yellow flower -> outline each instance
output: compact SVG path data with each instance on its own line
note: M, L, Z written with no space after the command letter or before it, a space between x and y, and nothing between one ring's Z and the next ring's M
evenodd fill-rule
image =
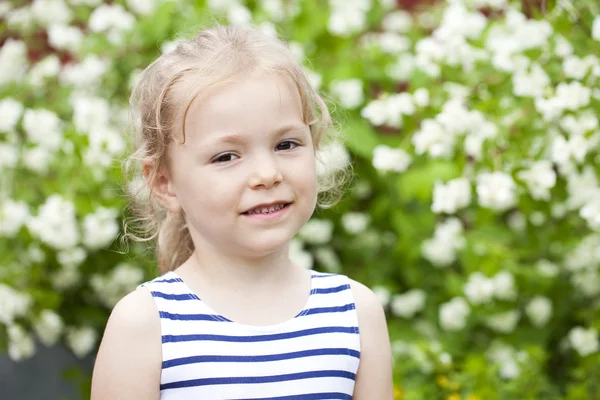
M399 387L395 385L394 386L394 400L399 400L403 398L403 394L404 394L403 390Z
M446 400L461 400L461 396L457 393L454 393L446 397Z
M449 379L445 376L437 376L436 379L437 384L442 388L446 388L447 387L449 383Z

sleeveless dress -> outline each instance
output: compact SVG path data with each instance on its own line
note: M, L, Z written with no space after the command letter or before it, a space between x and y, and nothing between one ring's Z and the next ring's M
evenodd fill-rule
M348 277L338 274L329 274L311 271L311 289L309 298L304 308L296 317L279 324L267 326L253 326L238 324L211 310L186 284L174 271L140 285L150 290L159 312L162 340L162 369L160 386L161 400L222 400L257 399L268 400L351 399L360 357L359 327L355 306Z

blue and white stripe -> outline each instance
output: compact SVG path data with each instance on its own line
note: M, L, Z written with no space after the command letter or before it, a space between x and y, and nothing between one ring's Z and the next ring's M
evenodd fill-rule
M342 275L312 271L312 290L305 308L294 318L283 323L270 326L250 326L238 324L214 312L172 271L141 285L150 290L158 308L162 333L162 353L163 361L160 387L162 400L175 400L197 398L210 399L351 399L360 358L359 330L355 306L348 278Z

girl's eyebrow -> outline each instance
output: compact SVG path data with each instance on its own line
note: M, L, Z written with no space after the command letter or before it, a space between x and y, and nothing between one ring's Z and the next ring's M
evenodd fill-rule
M273 136L279 137L286 133L290 131L304 129L307 125L295 122L283 124L274 131ZM219 142L223 142L233 144L242 144L248 142L248 136L236 133L232 134L221 136L216 140Z

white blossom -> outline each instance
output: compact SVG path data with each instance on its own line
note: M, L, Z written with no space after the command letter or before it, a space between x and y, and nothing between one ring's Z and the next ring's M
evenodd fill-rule
M541 259L536 263L535 267L537 271L543 276L551 278L555 277L559 274L560 270L559 266L554 263L550 261L545 259Z
M430 98L429 91L425 88L418 88L413 94L413 96L414 104L418 106L419 107L426 107L428 106L430 102Z
M31 297L25 293L21 293L6 284L0 283L0 322L6 326L10 326L14 322L16 318L23 317L29 312L32 301Z
M301 239L308 243L313 244L323 244L327 243L331 240L333 232L334 227L333 222L329 220L312 218L302 227L298 233Z
M539 296L535 296L527 305L525 309L526 313L528 317L531 321L534 326L540 328L546 325L550 319L552 315L553 308L552 303L547 297Z
M28 169L39 174L45 174L50 170L48 169L50 162L54 159L54 154L44 148L40 146L34 147L23 150L21 156L23 161L23 165Z
M412 15L404 10L394 10L394 11L387 13L383 18L381 22L382 28L387 31L390 31L398 33L408 33L411 31L413 24Z
M461 222L456 218L450 218L445 221L437 225L433 238L425 240L421 246L421 250L423 257L432 263L435 267L445 267L451 264L456 260L457 252L465 246L465 239L463 235L463 228Z
M58 50L64 50L74 52L78 50L83 38L83 34L79 28L73 26L54 24L48 28L48 43L54 48Z
M489 359L500 367L499 374L503 379L511 380L516 378L521 374L521 369L517 362L515 351L512 347L498 342L494 342L487 351Z
M95 329L91 327L83 326L85 327L71 328L67 331L66 338L67 345L78 358L83 358L93 350L97 339L97 333Z
M135 23L135 17L129 13L119 4L111 5L103 4L94 9L88 20L88 26L91 31L97 33L106 33L110 41L114 43L121 43L123 33L131 30Z
M127 0L126 2L129 9L133 10L137 15L147 16L151 15L156 9L159 5L160 0Z
M448 181L446 184L437 181L434 186L432 207L431 208L434 213L441 213L454 214L460 209L467 207L471 201L471 186L468 178L462 177Z
M23 76L26 71L28 63L27 58L27 47L23 41L10 38L9 37L0 48L0 87L13 82L18 82Z
M493 172L491 173L482 173L477 176L477 185L476 189L480 206L500 211L504 211L514 206L516 202L516 184L510 175L502 172Z
M417 313L423 309L425 304L426 295L424 291L420 289L412 289L399 295L394 295L391 301L390 307L393 314L405 318L412 318Z
M59 58L55 55L49 55L35 64L30 70L28 75L29 81L33 86L38 87L42 86L47 78L55 78L58 76L61 67Z
M387 68L386 73L392 78L399 81L407 81L411 76L416 66L416 59L412 54L408 53L404 53L399 55L394 63L388 65Z
M58 250L71 248L75 246L79 240L79 236L77 228L74 204L70 201L64 199L59 195L55 194L47 198L45 203L39 209L38 217L32 217L27 223L30 233L39 238L41 241Z
M513 332L520 319L521 313L517 310L511 310L505 312L496 314L486 318L485 323L488 327L497 332L507 334Z
M564 116L560 121L560 126L569 136L582 135L595 130L598 128L599 124L597 116L593 112L587 111L578 115L580 116L568 115Z
M354 109L360 106L364 102L363 85L361 79L346 79L348 80L333 81L330 86L332 94L337 97L338 101L346 108L350 109Z
M34 0L31 6L31 12L36 21L44 27L53 24L67 24L72 19L73 15L72 11L68 5L66 4L64 0Z
M289 257L292 262L297 265L306 269L312 269L314 261L313 257L311 253L303 249L303 245L301 241L295 238L291 240L289 247Z
M592 328L585 329L585 328L578 326L573 328L572 328L568 334L568 339L570 344L573 348L580 356L585 357L589 355L598 351L600 347L598 339L598 333L596 329Z
M389 289L383 286L376 286L371 288L371 289L383 307L387 307L391 300L391 294Z
M250 10L246 7L241 4L234 4L228 9L227 13L227 17L230 24L236 26L248 26L251 22L252 18L252 14Z
M7 97L0 101L0 132L13 132L22 114L24 108L22 104L18 101L10 97Z
M467 282L464 286L464 293L471 304L478 305L490 302L492 300L495 293L495 289L494 280L485 276L485 275L480 272L474 272L469 277Z
M494 295L497 299L509 301L512 301L516 299L517 295L515 284L514 275L508 271L501 271L495 275L492 279L492 283L494 288Z
M317 175L320 177L326 177L343 170L348 167L351 161L350 159L350 155L343 144L339 143L334 143L327 145L320 148L317 153Z
M385 145L377 145L373 152L373 159L372 163L375 169L382 172L392 171L395 172L403 172L408 168L412 160L412 159L408 153L402 149L398 148L394 149Z
M597 41L600 41L600 16L596 16L593 22L592 29L592 38Z
M58 340L63 331L64 324L61 317L54 311L45 309L41 311L39 316L34 323L34 329L41 342L48 347L53 346Z
M580 217L584 219L587 223L590 228L596 231L600 231L600 195L597 198L584 205L579 212Z
M34 23L34 18L33 14L31 10L31 6L25 6L8 11L5 17L7 25L11 28L17 30L28 30L32 28Z
M462 329L466 326L467 320L471 310L464 298L460 297L455 297L449 301L440 305L439 314L440 326L447 331L457 331Z
M74 247L76 248L66 249L61 251L57 253L57 259L60 264L65 267L77 267L86 259L87 255L86 251L80 247Z
M575 135L567 139L560 134L555 136L551 144L550 155L552 161L564 167L569 165L572 160L579 164L582 163L589 149L589 141L582 135Z
M62 142L62 123L58 116L52 111L45 109L29 109L25 111L23 119L23 127L30 141L37 144L50 151L55 151L59 149Z
M99 207L91 214L85 216L82 227L83 235L82 243L89 249L99 249L108 246L116 237L119 231L119 226L116 221L117 214L117 210L103 207Z
M90 284L96 294L103 304L110 308L114 307L125 295L135 289L135 287L141 283L143 279L143 271L139 268L127 263L121 263L114 268L108 275L93 274L90 279Z
M362 30L366 27L366 16L363 10L351 7L346 7L335 10L331 14L328 22L327 29L332 35L342 37L347 37Z
M342 225L347 232L354 235L364 232L370 222L370 218L369 214L357 212L347 212L342 216L341 221Z
M521 70L514 73L512 77L513 89L514 96L525 97L534 97L532 98L543 96L547 88L550 83L550 79L544 70L537 62L531 65L530 71Z
M532 197L537 200L550 200L550 191L556 184L557 177L551 162L547 160L543 160L535 163L528 169L518 173L518 177L526 183Z
M361 116L367 119L375 126L385 125L395 127L400 127L403 123L403 115L411 115L415 112L416 108L411 94L403 92L398 94L386 96L380 98L372 101L361 110Z
M92 128L97 127L103 127L108 125L111 113L109 102L105 98L90 96L81 94L73 93L70 99L70 102L73 108L73 120L75 127L79 133L89 133Z
M19 148L16 146L11 144L5 143L0 142L0 173L5 169L10 169L15 167L18 161L19 157Z
M11 237L15 235L25 223L29 217L29 210L26 203L9 199L6 199L0 202L0 236Z
M35 344L32 337L19 325L15 325L8 326L7 332L9 341L8 346L8 355L11 360L16 362L25 360L33 356L35 352Z

